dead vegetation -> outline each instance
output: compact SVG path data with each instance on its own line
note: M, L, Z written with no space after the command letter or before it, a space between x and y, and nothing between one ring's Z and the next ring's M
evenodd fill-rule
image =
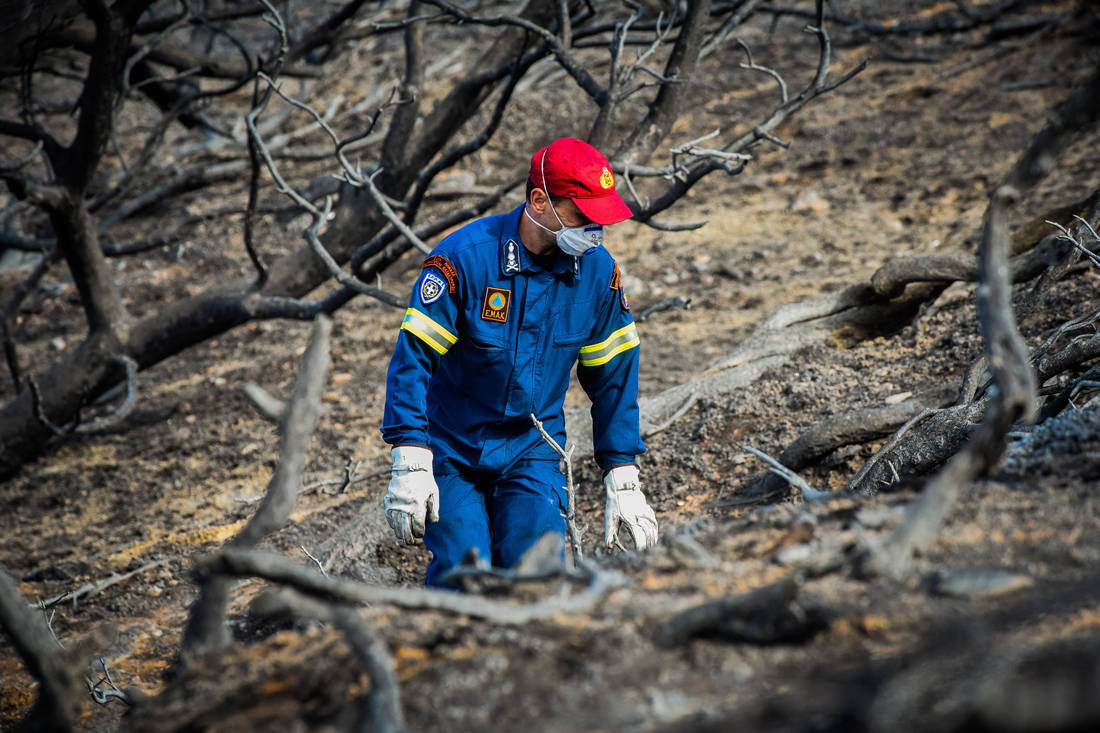
M256 324L226 353L213 344L190 364L159 367L123 348L141 375L108 349L94 393L122 382L115 422L51 440L46 457L24 467L4 484L5 534L16 538L0 562L23 582L0 575L0 618L14 646L1 671L4 720L47 728L162 730L362 729L937 730L1089 729L1097 723L1100 523L1094 487L1100 464L1095 422L1097 169L1079 149L1095 150L1099 75L1085 52L1098 20L1086 4L1006 2L907 7L906 19L832 17L846 44L884 43L883 57L899 64L952 61L925 90L992 57L1027 69L1041 40L1083 60L1043 114L1031 114L1030 133L996 165L977 156L963 165L989 164L984 192L969 202L985 215L957 252L874 257L874 266L808 300L777 289L725 352L686 349L681 323L703 309L695 328L713 334L717 285L690 293L693 311L653 310L651 368L669 359L677 385L647 391L642 410L651 451L643 466L665 533L652 551L606 556L585 545L586 562L562 565L559 543L539 544L514 572L469 565L459 569L466 595L419 589L423 552L395 547L379 529L378 474L360 463L343 424L370 410L325 390L331 345L334 380L348 348L364 351L357 398L378 389L390 321L375 308L334 313L366 328L341 334L321 317L289 400L268 412L282 421L277 445L268 421L230 416L211 391L222 363L264 360L260 381L291 392L293 337L277 345ZM337 242L352 225L346 204L330 220L323 192L298 200L310 213L306 249L284 255L297 264L320 245L337 256L317 277L337 279L320 301L278 301L282 317L382 290L369 282L416 241L393 239L369 259ZM680 51L703 63L726 32L794 12L756 2L690 4L664 72L691 73L673 61ZM771 128L747 131L717 154L685 149L673 154L666 193L639 197L643 221L696 174L744 164L735 153L785 128L783 113ZM612 99L631 83L619 75L606 90L571 59L585 24L560 18L538 37L589 99ZM380 227L394 225L431 189L416 183L409 198L363 177L344 159L339 168ZM15 392L31 405L25 418L56 430L73 417L46 409L48 382L28 377L9 356ZM272 129L247 135L237 171L274 174ZM831 190L835 207L788 236L801 236L860 206L860 196ZM264 261L248 228L242 240L260 282L293 277ZM43 355L53 334L25 318L19 351ZM203 284L195 299L238 310L256 291L226 295ZM43 263L15 293L6 324L49 275ZM805 95L826 92L827 44L819 23L816 74ZM789 262L775 262L754 277L800 288ZM778 458L786 480L744 455L744 446ZM508 89L487 121L489 131L522 80L500 71ZM247 225L270 201L252 191L241 211ZM597 497L581 492L577 512L590 522L598 518ZM976 55L961 59L941 33L969 39ZM639 19L612 34L626 45L632 31L661 36ZM307 72L306 54L287 51L283 70ZM252 110L279 97L272 84L259 84ZM650 112L668 134L677 124L661 117L663 85ZM228 480L253 488L247 497L205 482ZM667 301L651 282L638 309ZM646 170L625 148L622 176ZM712 22L692 46L689 29L706 15ZM464 213L502 200L506 183ZM488 12L477 16L491 27L517 25ZM208 340L229 322L186 332ZM816 165L813 151L777 165ZM83 298L91 341L96 338L95 312ZM140 275L119 273L122 282L148 290ZM350 256L355 279L331 270ZM582 415L573 412L570 434L585 435ZM854 176L860 166L848 163L828 180ZM143 434L163 456L141 456ZM786 94L771 114L797 111ZM428 3L474 23L469 11ZM189 407L150 408L151 397ZM656 252L655 273L674 266ZM704 217L725 204L703 201ZM212 377L188 381L205 364Z

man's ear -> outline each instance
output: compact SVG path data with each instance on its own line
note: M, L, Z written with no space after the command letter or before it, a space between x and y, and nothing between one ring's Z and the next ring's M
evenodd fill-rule
M549 201L549 199L545 191L540 188L535 188L531 191L530 200L531 205L535 212L541 215L546 212Z

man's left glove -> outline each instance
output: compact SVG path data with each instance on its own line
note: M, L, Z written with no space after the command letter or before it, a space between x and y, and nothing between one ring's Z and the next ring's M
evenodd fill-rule
M641 489L639 469L634 464L612 468L603 479L607 495L605 522L605 547L613 547L620 529L626 528L633 541L634 548L639 550L656 545L658 537L658 527L654 512L648 505Z
M397 446L391 450L392 461L391 478L384 500L386 518L396 537L407 545L414 545L425 533L426 521L439 522L439 491L433 473L432 463L433 455L428 448L417 446Z

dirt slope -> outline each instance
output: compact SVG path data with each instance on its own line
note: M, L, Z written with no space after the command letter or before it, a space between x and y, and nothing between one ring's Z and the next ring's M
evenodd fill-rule
M672 614L699 602L763 587L792 573L791 548L824 558L858 534L883 535L921 486L912 481L870 498L837 497L817 505L727 506L761 470L744 442L773 455L821 418L957 380L981 350L970 285L956 284L900 332L833 335L722 400L704 400L649 442L642 472L667 540L647 557L606 560L628 583L588 615L561 615L519 629L444 614L375 607L366 611L394 655L412 730L717 729L950 729L972 723L1004 728L1002 694L1044 660L1066 647L1081 655L1100 645L1100 507L1096 495L1100 447L1091 406L1075 416L1073 452L1042 453L1021 442L1002 472L967 493L911 585L818 570L800 580L790 634L763 645L717 637L662 646L653 643ZM964 34L880 39L837 32L836 74L870 57L866 72L810 107L780 131L790 150L764 149L741 176L707 179L668 220L709 222L694 233L659 232L627 223L613 229L608 245L622 265L635 313L675 296L691 298L691 309L662 311L642 322L642 393L655 394L713 366L780 305L861 282L891 256L975 250L988 193L1054 110L1096 65L1096 16L1084 11L1059 25L987 41L988 27ZM196 589L187 571L195 558L222 545L251 514L277 460L275 429L252 410L237 388L249 380L287 396L309 328L295 323L251 324L140 375L140 402L124 423L105 432L68 439L0 487L0 561L30 599L42 599L139 569L93 596L57 605L51 622L61 640L79 639L100 623L113 622L119 631L105 657L116 683L162 697L124 719L122 705L89 706L80 728L257 730L334 724L369 683L333 629L259 622L244 607L263 584L249 580L235 590L233 630L244 642L218 663L171 684L166 678ZM266 545L303 562L362 510L380 506L389 456L378 434L386 364L401 313L357 300L336 316L332 371L308 469L310 482L340 477L349 458L371 477L334 496L318 488L303 494L289 527ZM122 274L135 304L156 284L176 277L193 287L236 266L220 243L239 241L240 233L211 223L198 232L179 261L152 255ZM563 120L583 103L545 84L520 95L508 131L471 167L474 174L520 163L538 130L574 133ZM1016 230L1100 187L1099 136L1093 134L1069 149L1053 175L1012 210ZM776 91L772 81L740 70L732 49L709 58L710 74L697 90L700 107L742 126ZM1039 343L1061 322L1097 309L1098 272L1080 267L1036 301L1018 294L1020 326L1030 346ZM805 75L815 42L795 32L802 21L756 19L745 32L759 62ZM379 532L376 518L361 564L400 584L421 584L427 551L397 547ZM9 645L0 642L0 728L20 719L36 695L29 677ZM803 475L818 489L840 488L878 444L840 451ZM53 299L38 298L26 354L48 354L64 336ZM578 470L589 554L602 527L602 501L594 465ZM952 594L953 569L992 568L1006 574L994 592ZM1033 3L1016 17L1073 12L1074 2ZM389 288L406 289L418 265L411 258L390 275ZM273 247L293 247L293 234L271 224ZM909 2L918 21L942 6ZM71 285L57 281L59 298L74 299ZM680 135L706 134L687 120Z

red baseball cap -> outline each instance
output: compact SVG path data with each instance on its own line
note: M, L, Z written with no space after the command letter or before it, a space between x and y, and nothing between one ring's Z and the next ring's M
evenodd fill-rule
M589 220L601 225L610 225L632 217L632 211L615 191L615 180L607 159L593 146L577 138L560 138L535 153L532 158L529 178L534 185L555 196L569 197Z

